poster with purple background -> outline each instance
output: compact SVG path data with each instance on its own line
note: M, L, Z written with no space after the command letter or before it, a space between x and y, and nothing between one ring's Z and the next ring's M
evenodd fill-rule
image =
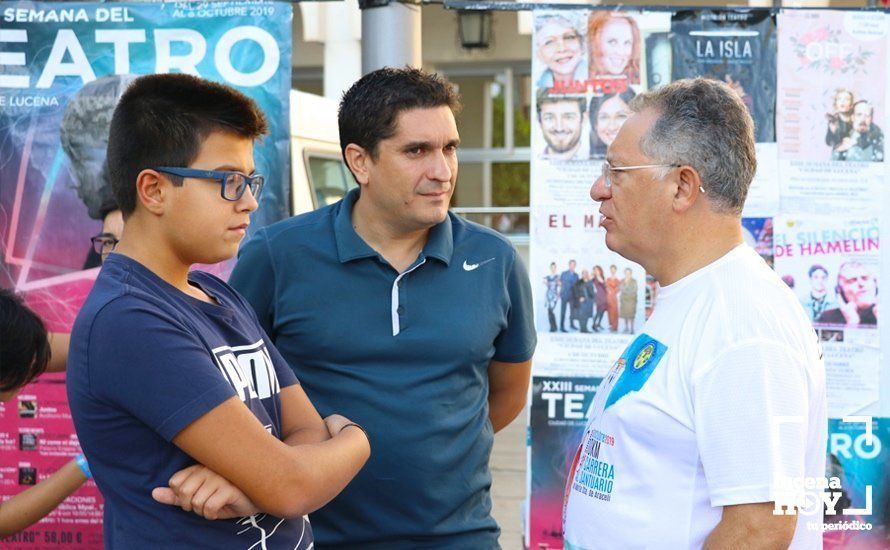
M50 332L67 333L100 268L102 247L95 251L90 238L104 232L119 235L123 223L115 206L104 164L108 130L114 106L128 84L138 75L181 71L231 85L255 100L267 115L270 132L254 149L257 171L267 177L260 208L252 217L252 231L289 215L289 95L291 83L291 4L274 2L154 3L4 2L0 13L0 285L23 295L27 304L41 316ZM79 450L65 395L64 374L51 374L24 388L16 400L0 408L0 500L8 497L47 477ZM13 549L63 548L101 548L102 501L96 486L89 482L52 514L28 530L0 542L0 547ZM206 267L225 276L231 263Z
M532 382L532 400L530 410L530 434L532 454L530 473L530 484L529 549L563 549L562 528L563 499L570 462L582 437L587 421L587 413L601 379L592 377L544 376L534 376Z

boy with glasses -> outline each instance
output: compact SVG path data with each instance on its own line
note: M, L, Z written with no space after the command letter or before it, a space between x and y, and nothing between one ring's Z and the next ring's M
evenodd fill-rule
M179 548L216 547L313 548L313 539L306 514L324 505L344 488L369 457L369 444L361 428L336 414L322 420L288 366L268 339L246 302L225 283L209 274L189 270L194 263L212 264L233 257L257 207L264 177L254 173L253 141L266 133L266 119L253 101L233 89L183 74L141 76L123 94L112 119L107 158L109 176L126 224L115 253L109 255L75 323L69 357L68 391L75 427L105 500L105 543L107 548Z

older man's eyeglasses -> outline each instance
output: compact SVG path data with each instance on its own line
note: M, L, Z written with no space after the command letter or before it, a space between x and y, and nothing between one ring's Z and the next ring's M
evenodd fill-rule
M602 163L602 177L605 188L612 188L612 172L620 172L640 169L662 167L678 168L684 165L674 163L674 164L665 163L657 164L652 164L629 166L622 166L616 167L611 165L607 160ZM700 188L701 192L705 191L702 186Z
M220 186L220 193L223 199L233 202L238 201L249 187L254 199L259 200L264 184L264 176L257 174L251 176L235 171L218 171L171 167L155 167L156 171L183 178L190 178L216 180Z
M107 254L114 250L119 241L112 233L102 233L90 238L93 249L96 253L102 255Z

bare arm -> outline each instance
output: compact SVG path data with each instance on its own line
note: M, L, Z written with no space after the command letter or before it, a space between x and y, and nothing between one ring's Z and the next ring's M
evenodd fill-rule
M521 363L508 363L492 361L489 366L489 416L494 432L498 432L512 422L524 408L526 402L531 368L531 359Z
M249 516L261 511L242 491L218 474L199 463L179 471L172 476L167 487L155 488L152 493L154 499L164 504L179 506L185 511L195 513L209 520L225 519ZM301 429L290 437L291 444L312 443L315 439L328 440L347 427L351 427L351 421L337 414L324 418L323 424L325 428L323 436L313 429Z
M244 405L236 398L231 398L186 427L172 440L176 445L205 467L230 482L261 510L279 517L298 517L320 508L340 492L359 471L369 456L369 444L363 432L357 429L344 429L326 441L291 446L271 436ZM296 385L281 390L283 435L288 441L319 438L317 423L320 419L300 386ZM307 407L311 407L314 417L304 415Z
M50 332L48 336L51 352L51 357L47 367L47 372L62 372L66 370L69 342L70 344L70 334L66 333L60 333Z
M284 389L282 393L282 441L291 446L314 443L318 443L329 440L332 436L323 420L300 385ZM286 390L291 390L288 394L289 399L284 400L284 394Z
M730 548L737 549L787 549L793 538L796 525L797 515L773 515L774 502L724 506L722 519L708 537L704 546L704 550L714 550Z
M66 498L80 487L87 479L77 464L72 460L47 479L2 503L0 507L0 537L5 537L23 530L38 521L51 512Z

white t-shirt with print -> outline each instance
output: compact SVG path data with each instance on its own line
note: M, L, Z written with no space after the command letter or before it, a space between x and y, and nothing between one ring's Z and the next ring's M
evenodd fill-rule
M590 408L590 419L572 469L564 516L566 548L590 549L609 548L700 548L722 517L722 506L782 500L793 480L825 477L827 427L824 364L816 334L795 295L749 246L740 245L713 263L660 290L652 316L603 381ZM791 549L822 548L821 513L800 514Z

